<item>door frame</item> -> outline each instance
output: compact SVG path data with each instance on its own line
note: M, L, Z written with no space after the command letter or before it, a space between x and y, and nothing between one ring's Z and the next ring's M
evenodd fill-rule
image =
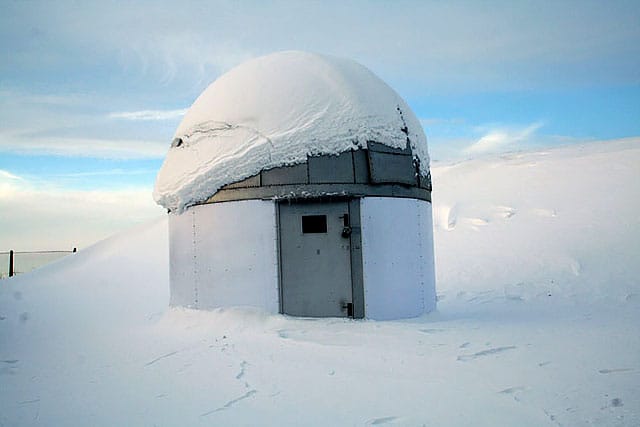
M305 199L293 198L276 200L276 213L275 217L276 225L277 252L278 264L278 279L279 313L284 314L283 300L284 288L283 290L282 245L280 219L281 219L280 210L281 205L288 204L321 203L347 202L348 211L351 230L349 248L350 246L351 292L352 296L353 312L353 316L346 316L347 318L360 319L365 317L364 287L363 272L362 244L361 229L360 198L356 197L347 197L325 196L326 197L303 198Z

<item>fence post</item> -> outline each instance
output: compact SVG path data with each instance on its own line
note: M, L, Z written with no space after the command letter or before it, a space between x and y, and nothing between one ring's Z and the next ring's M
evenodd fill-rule
M9 255L9 277L12 277L14 274L14 251L12 250L10 250Z

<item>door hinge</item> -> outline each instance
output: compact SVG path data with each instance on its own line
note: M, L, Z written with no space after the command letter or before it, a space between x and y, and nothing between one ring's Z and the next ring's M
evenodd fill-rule
M342 309L345 310L346 308L347 312L347 316L349 317L353 317L353 303L349 302L346 302L342 304Z

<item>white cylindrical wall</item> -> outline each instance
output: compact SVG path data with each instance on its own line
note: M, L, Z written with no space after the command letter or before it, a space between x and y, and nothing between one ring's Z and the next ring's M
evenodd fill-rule
M169 215L171 305L207 309L236 306L253 306L276 314L279 310L279 270L276 207L276 201L247 200L193 206L180 215ZM380 320L414 317L433 310L436 302L435 285L432 212L430 203L423 200L380 197L367 197L360 200L365 318Z
M193 206L180 215L169 215L170 246L170 280L172 305L206 309L235 306L252 306L274 313L279 311L276 205L274 201L246 200Z
M430 202L414 199L379 197L366 197L361 200L361 216L365 318L382 320L414 317L433 310L436 306L432 211Z

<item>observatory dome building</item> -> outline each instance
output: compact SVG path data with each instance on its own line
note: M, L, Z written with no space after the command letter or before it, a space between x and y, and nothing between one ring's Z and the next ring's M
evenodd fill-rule
M234 306L254 306L270 312L299 316L392 319L418 316L435 308L435 286L431 200L431 182L427 144L422 127L410 108L391 88L363 66L347 59L293 51L272 54L243 63L214 81L193 104L179 126L156 181L153 198L169 211L171 305L205 309Z

